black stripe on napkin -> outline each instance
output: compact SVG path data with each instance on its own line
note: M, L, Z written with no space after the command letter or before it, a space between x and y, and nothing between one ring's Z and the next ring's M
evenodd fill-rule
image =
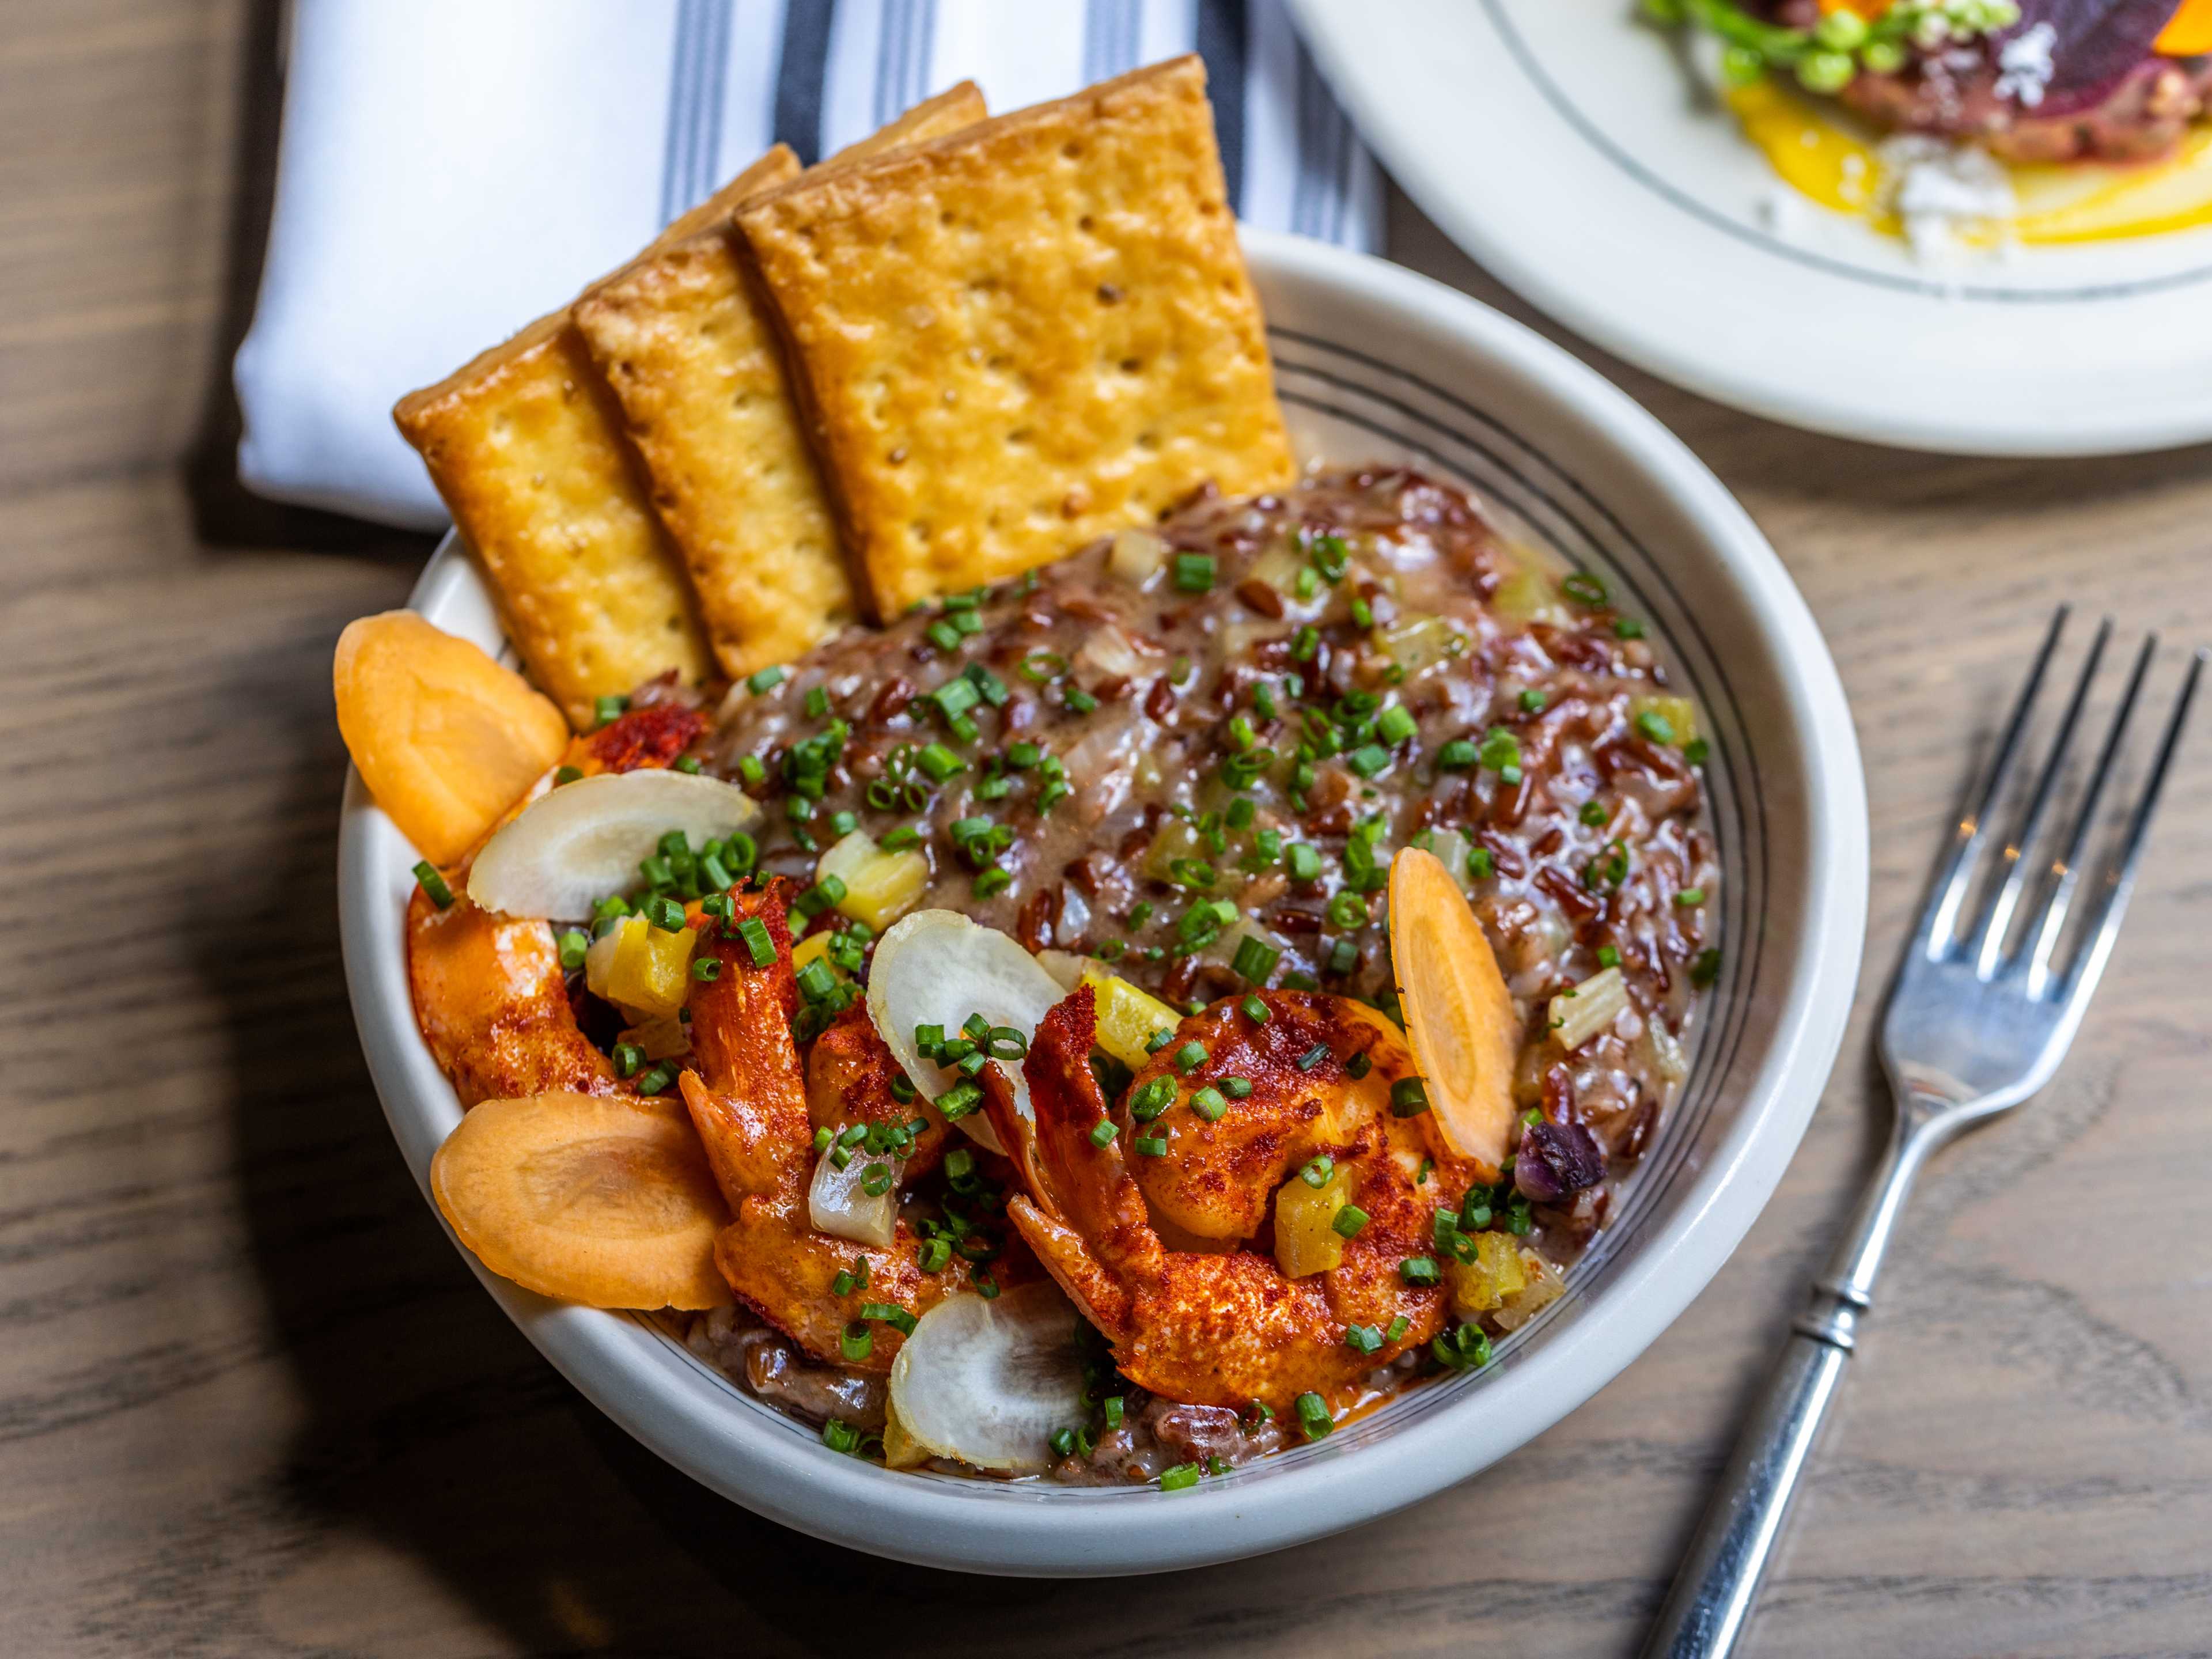
M1204 61L1229 202L1241 209L1243 197L1246 67L1249 53L1247 0L1199 0L1195 47Z
M773 138L791 147L804 165L813 166L823 150L823 120L824 85L836 0L789 0L787 8L775 88Z

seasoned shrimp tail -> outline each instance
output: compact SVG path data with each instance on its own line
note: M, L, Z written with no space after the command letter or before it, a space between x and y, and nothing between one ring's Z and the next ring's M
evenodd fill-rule
M732 892L732 915L700 934L697 957L719 964L690 995L693 1068L682 1074L680 1090L733 1218L715 1242L715 1262L737 1297L819 1359L866 1371L887 1372L913 1321L944 1297L971 1285L976 1261L958 1249L925 1255L921 1240L902 1216L892 1223L889 1244L865 1244L816 1230L810 1195L817 1157L807 1085L791 1028L798 998L785 916L793 898L789 884L778 880L760 890ZM841 1073L839 1101L848 1109L872 1100L846 1064ZM773 951L765 963L756 960L752 944L763 938ZM992 1264L1003 1278L1013 1263Z
M543 921L503 917L482 910L463 895L441 910L418 886L410 902L407 921L409 975L417 1023L435 1060L453 1084L464 1108L490 1099L563 1092L598 1095L635 1093L578 1026L552 928Z
M1042 1021L1024 1068L1036 1116L1031 1146L1007 1100L992 1099L993 1114L1030 1190L1007 1210L1047 1269L1115 1346L1116 1364L1133 1382L1175 1401L1242 1409L1256 1401L1281 1413L1310 1393L1337 1412L1361 1400L1376 1370L1436 1334L1445 1316L1444 1296L1425 1274L1408 1280L1401 1264L1427 1249L1431 1204L1417 1182L1447 1200L1464 1181L1437 1164L1424 1127L1393 1115L1389 1086L1413 1069L1394 1026L1344 999L1268 992L1222 1004L1185 1022L1111 1115L1088 1062L1095 1032L1091 992L1081 987ZM1314 1186L1291 1166L1319 1158L1346 1194L1334 1264L1291 1276L1271 1250L1279 1182L1303 1194ZM1214 1234L1179 1226L1175 1234L1201 1248L1171 1247L1152 1220L1162 1210L1152 1184ZM1142 1136L1131 1159L1121 1150L1130 1131Z

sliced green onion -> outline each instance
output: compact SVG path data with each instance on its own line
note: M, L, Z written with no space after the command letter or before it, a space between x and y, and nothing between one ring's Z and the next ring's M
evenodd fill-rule
M439 871L428 860L421 860L413 866L412 872L424 892L436 908L441 910L450 907L454 901L454 894Z

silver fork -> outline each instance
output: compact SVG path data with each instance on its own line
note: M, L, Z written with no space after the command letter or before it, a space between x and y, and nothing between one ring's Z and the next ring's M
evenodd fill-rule
M1990 819L2012 784L2033 708L2069 616L2060 609L2009 718L1978 800L1960 821L1888 994L1879 1046L1898 1109L1887 1149L1825 1275L1818 1279L1765 1395L1734 1452L1644 1651L1646 1659L1703 1659L1730 1653L1743 1633L1793 1498L1869 1307L1875 1279L1916 1176L1931 1155L1964 1129L2021 1104L2049 1082L2069 1046L2117 939L2154 812L2209 653L2196 652L2148 774L2105 872L2102 896L2069 957L2061 961L2060 940L2081 892L2083 859L2157 644L2151 635L2139 652L2062 848L2047 867L2040 912L2022 915L2038 871L2028 857L2045 829L2065 759L2112 630L2109 618L2100 627L2050 752L2019 814L2016 832L1990 857ZM1960 930L1978 878L1998 884L1967 934Z

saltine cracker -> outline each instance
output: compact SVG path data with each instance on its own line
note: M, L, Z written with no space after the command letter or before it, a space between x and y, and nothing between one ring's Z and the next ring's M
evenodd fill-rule
M801 179L739 209L736 222L774 308L862 601L878 620L896 617L916 600L1020 574L1116 527L1152 521L1204 482L1234 495L1287 484L1295 469L1272 381L1261 315L1236 240L1199 58L1189 56L1108 82L1067 99L998 118L945 139Z
M730 235L720 228L641 259L575 306L574 320L599 370L619 403L629 437L650 477L653 503L689 571L714 653L732 679L799 656L854 617L854 594L829 503L801 427L773 325ZM823 164L833 167L973 125L987 116L981 92L964 82Z
M422 455L434 483L487 574L508 631L531 673L580 731L592 725L596 698L628 690L672 668L685 682L705 678L714 668L680 558L660 529L620 422L620 415L566 308L539 319L438 384L408 395L393 410L398 428ZM738 201L796 176L801 169L790 149L780 145L665 231L647 255L724 222Z

